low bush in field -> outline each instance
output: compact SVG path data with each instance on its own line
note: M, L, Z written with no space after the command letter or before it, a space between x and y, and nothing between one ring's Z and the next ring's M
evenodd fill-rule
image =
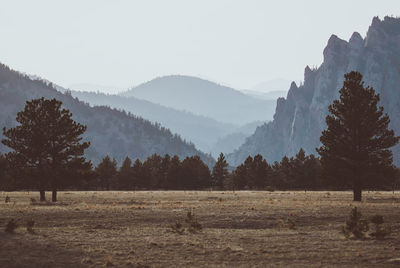
M28 233L34 234L35 233L33 229L35 222L33 219L29 219L27 222L27 226L26 226Z
M374 231L368 234L371 237L378 239L382 239L391 234L391 230L390 226L384 226L384 221L383 216L379 215L375 215L368 220L367 218L363 218L361 212L355 206L351 211L349 218L346 221L345 226L342 227L342 231L347 238L362 239L366 237L368 231L370 230L369 225L370 222L374 224Z
M5 232L10 233L14 233L16 228L18 227L18 226L17 222L13 219L10 219L5 228Z
M186 230L187 231L190 233L196 233L202 230L202 226L197 220L194 213L192 211L188 211L186 217L186 218L184 221L186 226L179 222L177 222L173 225L170 226L171 231L175 233L182 234L184 234Z
M376 216L371 217L370 222L374 224L374 232L373 232L369 235L372 236L376 238L377 239L382 239L391 234L391 227L389 226L385 226L383 216L379 215L374 215Z

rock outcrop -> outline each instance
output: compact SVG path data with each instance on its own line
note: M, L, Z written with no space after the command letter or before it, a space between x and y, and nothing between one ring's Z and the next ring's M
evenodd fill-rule
M380 95L381 99L380 104L390 116L391 122L390 127L395 130L396 135L400 135L400 18L386 17L382 20L375 16L364 40L359 33L354 33L348 41L343 40L334 35L331 36L326 47L323 52L324 60L320 67L313 69L306 67L304 73L304 83L298 86L293 82L286 98L278 98L276 110L273 121L257 128L254 134L237 150L228 156L230 163L237 166L249 155L262 154L269 162L278 161L284 156L293 156L301 147L308 153L316 153L315 148L321 145L319 139L322 130L326 127L325 118L328 113L328 107L339 95L339 91L342 86L345 73L356 70L363 74L365 84L373 87ZM393 148L395 164L400 166L400 145Z

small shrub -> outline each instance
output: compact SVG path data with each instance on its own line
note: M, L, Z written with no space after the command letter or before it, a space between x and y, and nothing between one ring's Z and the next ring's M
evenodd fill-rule
M202 226L197 220L195 217L194 213L192 211L188 211L187 214L187 216L185 220L185 224L188 226L185 228L184 228L183 224L179 222L177 222L173 225L170 226L172 232L180 234L184 234L185 230L186 230L191 233L195 233L202 230Z
M26 227L28 232L32 234L33 234L35 233L33 229L34 225L35 225L35 221L32 219L31 219L27 221L27 225Z
M384 220L382 215L376 215L372 217L371 217L370 221L375 225L375 231L370 234L370 236L372 236L376 238L377 239L382 239L391 234L391 227L389 226L384 226Z
M288 218L287 220L287 224L288 228L292 230L296 230L296 226L295 222L291 219Z
M105 263L107 267L113 266L112 259L113 258L109 255L107 255L106 259L106 263Z
M184 233L185 229L184 229L182 224L180 222L176 222L175 224L170 226L172 231L172 232L177 233L181 235Z
M295 221L289 218L285 219L287 220L281 219L277 219L277 225L279 229L287 228L292 230L296 230L296 225Z
M9 203L10 201L10 197L7 195L5 198L5 203Z
M16 228L18 227L18 226L17 222L13 219L11 219L7 224L5 230L5 232L12 233L14 233Z
M354 207L351 211L349 219L346 222L345 226L343 226L342 231L348 239L351 235L352 236L357 239L361 239L365 237L366 232L368 232L369 228L368 220L367 219L363 219L362 216L361 212L356 208L358 207Z
M195 217L194 213L192 211L188 211L187 214L187 219L186 217L185 221L188 225L188 231L192 233L194 233L202 230L202 226L197 220Z

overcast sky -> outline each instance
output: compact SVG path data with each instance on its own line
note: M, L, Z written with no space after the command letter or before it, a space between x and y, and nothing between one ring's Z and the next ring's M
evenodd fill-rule
M297 81L302 80L305 65L318 66L322 63L322 51L332 33L347 41L355 30L364 37L374 16L400 15L400 0L360 1L338 0L334 1L308 0L301 1L235 0L137 0L123 1L79 0L75 1L39 0L32 1L0 0L0 61L19 71L38 75L66 87L74 84L85 83L126 88L162 75L179 74L198 76L240 89L248 89L261 82L279 78Z

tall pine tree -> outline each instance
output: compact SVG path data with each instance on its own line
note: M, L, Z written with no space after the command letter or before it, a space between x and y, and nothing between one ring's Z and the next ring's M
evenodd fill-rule
M212 186L217 188L218 189L222 189L224 185L224 182L229 174L228 169L227 171L228 164L223 153L220 153L219 157L214 167L213 168L211 177L212 179Z
M69 110L61 108L62 102L55 99L48 100L48 99L41 98L27 101L24 110L18 113L16 120L19 124L15 127L9 129L3 128L3 134L6 138L2 140L3 144L14 150L6 155L12 166L19 170L23 170L24 176L24 184L29 185L32 181L36 187L40 192L40 200L45 201L45 190L50 189L53 191L52 200L56 202L57 196L57 191L64 183L66 170L70 161L75 161L86 165L83 155L85 150L91 145L87 142L81 142L82 138L81 135L85 132L86 127L74 121ZM76 161L78 157L82 161Z
M361 201L362 189L366 187L371 187L382 186L387 183L387 180L393 179L395 170L392 163L393 157L390 148L398 143L400 137L396 137L393 130L389 130L389 119L388 115L384 113L383 107L378 107L379 97L371 86L364 87L362 76L359 72L352 71L352 72L345 74L345 80L343 86L340 91L340 99L335 101L329 107L330 115L326 116L327 129L323 131L320 139L322 146L316 149L321 157L321 162L325 176L337 185L344 187L352 187L355 201Z

